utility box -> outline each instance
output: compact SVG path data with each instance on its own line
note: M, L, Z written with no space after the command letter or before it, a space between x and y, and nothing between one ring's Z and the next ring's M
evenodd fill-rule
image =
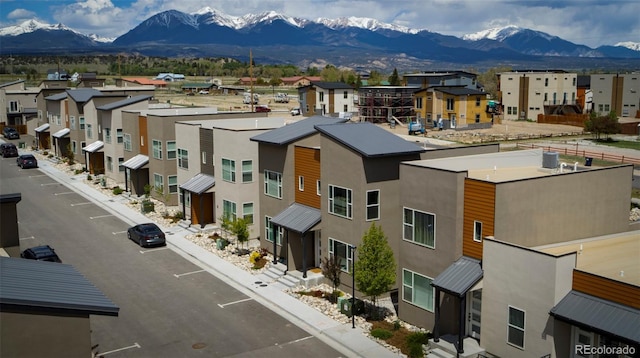
M347 315L345 316L352 317L352 305L354 305L353 310L353 314L358 315L364 312L364 302L360 300L352 298L345 298L341 300L339 298L338 302L341 313ZM353 303L355 300L355 304Z

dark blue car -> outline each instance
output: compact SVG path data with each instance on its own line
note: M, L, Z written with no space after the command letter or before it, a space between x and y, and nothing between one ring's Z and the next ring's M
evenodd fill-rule
M38 163L36 158L31 154L24 154L17 157L17 165L21 167L22 169L33 168L38 168Z

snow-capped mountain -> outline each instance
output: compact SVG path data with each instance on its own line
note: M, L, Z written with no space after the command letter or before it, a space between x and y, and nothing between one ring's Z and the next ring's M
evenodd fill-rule
M410 34L415 34L423 30L413 29L407 27L384 23L374 19L357 17L342 17L336 19L320 18L316 19L315 22L326 26L333 29L337 29L351 27L374 31L382 29L400 32Z
M31 20L27 20L18 25L5 27L6 28L0 28L0 36L18 36L24 34L33 32L39 30L43 30L52 31L61 30L74 31L62 24L56 24L54 25L41 22L35 19Z
M632 50L636 51L640 51L640 43L632 42L626 41L628 42L620 42L614 45L614 46L619 47L625 47Z
M466 34L462 36L462 39L470 41L477 41L487 39L498 41L502 41L507 38L517 33L522 30L520 27L513 25L508 26L504 27L493 28L485 30L470 34Z

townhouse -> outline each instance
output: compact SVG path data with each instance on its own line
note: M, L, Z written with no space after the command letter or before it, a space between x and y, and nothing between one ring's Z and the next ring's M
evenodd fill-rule
M474 90L481 90L480 84L477 81L477 75L475 74L463 71L433 71L431 72L426 72L403 74L402 79L403 85L408 86L417 86L424 89L434 86L462 86Z
M607 115L610 111L614 111L620 117L625 117L640 118L640 73L613 74L592 74L590 84L593 100L593 110L603 115Z
M298 88L299 99L301 114L305 116L322 115L331 115L336 116L341 113L350 115L357 112L354 96L355 89L350 85L340 82L311 81L309 85L303 86Z
M39 88L25 88L25 80L17 80L11 82L0 84L0 123L16 128L22 134L27 134L28 130L28 124L37 122L31 120L37 117L36 97L39 92Z
M433 86L428 88L419 90L414 93L415 112L417 116L417 121L422 122L428 128L433 127L437 127L441 129L477 129L490 127L493 121L493 117L488 112L488 105L487 94L479 90L472 89L462 86Z

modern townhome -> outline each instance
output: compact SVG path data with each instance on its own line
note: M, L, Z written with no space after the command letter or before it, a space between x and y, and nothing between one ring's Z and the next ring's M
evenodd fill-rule
M358 91L358 108L360 121L375 123L383 123L392 122L395 120L405 123L415 119L416 115L414 111L414 93L422 88L414 84L413 86L368 86L360 87Z
M28 126L31 125L33 130L37 121L31 119L37 118L37 110L36 97L41 89L37 88L25 88L25 80L17 80L11 82L0 84L0 123L17 129L20 134L27 134L29 130Z
M355 89L350 85L340 82L311 81L309 85L300 87L298 89L300 108L303 116L324 115L339 116L340 113L348 113L349 116L357 111L354 95Z
M522 71L503 72L498 74L498 89L500 100L504 108L504 120L530 120L537 121L538 115L553 114L570 114L583 113L577 102L577 74L559 70L526 70Z
M408 86L418 86L423 89L424 89L434 86L462 86L474 90L482 90L481 85L477 81L477 75L473 73L462 71L435 71L431 72L426 72L403 74L402 79L403 85Z
M631 117L640 118L640 73L635 73L613 74L592 74L590 84L591 90L593 97L593 110L603 115L607 115L610 111L614 111L620 117Z
M31 129L31 125L28 125L28 133L33 133L35 138L35 148L44 149L52 149L49 118L47 115L47 103L46 98L66 91L68 82L65 80L45 80L40 83L38 87L40 90L36 96L37 120L33 125L33 130Z
M625 165L602 168L582 167L575 163L559 163L557 153L544 153L540 150L525 150L406 162L400 166L400 198L403 209L403 239L399 256L403 284L398 309L400 318L418 326L433 329L436 344L441 339L452 343L459 354L476 339L482 342L486 334L495 334L506 338L506 326L499 332L489 332L482 327L485 307L483 281L483 247L485 237L490 236L508 243L525 247L533 247L629 231L629 203L633 166ZM522 270L523 274L534 275L535 269L519 265L508 270ZM504 286L504 291L496 291L495 295L507 294L511 288Z
M258 143L249 139L254 136L284 126L291 117L265 117L259 114L255 117L223 119L225 114L219 114L220 119L199 120L179 122L175 123L177 159L177 181L179 188L179 200L184 218L189 220L191 224L203 227L207 224L217 222L220 217L243 218L248 222L250 238L258 238L261 234L259 223L253 218L260 218L259 201L261 190L258 174Z
M150 109L141 111L122 111L124 161L122 165L125 169L125 190L137 195L145 195L144 188L148 183L152 188L150 195L170 206L178 205L179 201L178 178L177 174L179 165L183 163L184 153L179 151L176 142L175 123L183 121L238 118L247 117L258 118L259 114L248 112L218 112L217 108L189 108ZM268 113L264 113L265 118Z
M418 121L428 128L435 127L442 129L478 129L490 127L492 123L492 117L487 111L487 93L474 89L470 89L463 86L433 86L428 88L417 91L414 95L415 111Z
M259 184L262 189L259 201L260 209L260 231L265 236L260 245L286 264L289 270L305 271L305 268L319 267L321 256L317 249L322 247L320 229L317 225L320 221L321 215L322 184L320 180L320 135L315 125L342 123L347 119L333 117L313 116L255 136L250 140L258 143Z

